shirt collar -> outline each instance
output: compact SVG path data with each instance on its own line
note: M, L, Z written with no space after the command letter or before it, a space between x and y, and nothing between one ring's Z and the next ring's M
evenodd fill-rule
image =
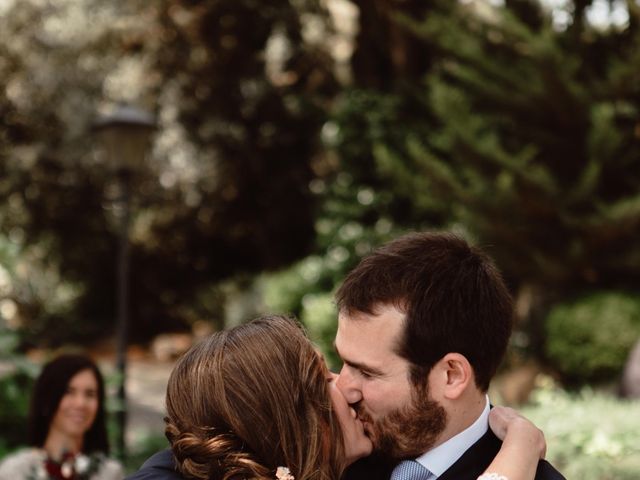
M482 412L472 425L443 443L425 453L415 460L422 465L438 477L441 475L462 456L464 452L480 439L488 431L488 421L490 406L488 396L486 396L486 403Z

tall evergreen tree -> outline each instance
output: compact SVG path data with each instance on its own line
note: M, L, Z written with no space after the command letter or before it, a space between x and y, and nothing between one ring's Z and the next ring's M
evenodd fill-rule
M583 30L576 36L574 23L563 32L554 29L548 16L539 31L531 28L506 8L487 18L469 14L429 20L418 28L428 40L436 37L449 59L427 78L425 91L438 126L427 139L413 134L402 162L420 174L421 183L411 192L416 195L437 196L455 205L454 214L479 240L496 246L495 253L506 270L514 279L567 290L597 284L604 286L638 284L639 250L632 240L640 231L640 160L638 131L640 88L638 74L640 63L640 36L624 28L597 29L576 19ZM392 163L387 170L393 176Z
M636 288L640 285L640 246L635 240L640 232L640 111L640 37L637 30L638 8L634 2L627 2L630 17L627 25L602 28L590 24L585 13L591 2L575 2L573 19L563 28L553 23L551 12L545 11L538 1L507 1L503 7L489 7L482 2L459 4L446 11L435 9L424 16L407 16L398 11L395 20L423 44L431 67L413 79L409 88L382 87L352 92L336 115L336 149L356 193L365 185L381 203L371 212L369 206L359 204L357 195L333 192L326 204L329 219L344 218L371 225L383 215L396 230L430 227L458 228L491 251L527 309L522 310L535 352L541 353L544 334L541 323L549 303L587 289Z

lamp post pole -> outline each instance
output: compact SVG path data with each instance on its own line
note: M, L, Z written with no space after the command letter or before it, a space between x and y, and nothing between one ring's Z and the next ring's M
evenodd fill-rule
M116 315L117 353L116 360L119 382L117 395L119 407L116 413L118 426L117 449L123 461L126 455L126 443L125 436L127 420L126 395L127 352L129 323L129 280L130 252L129 231L131 208L131 184L131 172L123 168L118 174L120 194L119 227L118 249L116 267Z
M129 297L130 243L129 234L131 218L131 202L133 177L144 161L149 147L151 134L155 128L155 120L150 113L131 106L121 105L108 115L101 116L94 122L93 129L99 138L108 160L115 170L118 192L115 208L118 219L118 242L116 268L116 335L117 339L116 366L118 373L118 387L117 396L118 400L117 421L118 427L116 446L120 458L124 460L126 455L126 439L127 407L126 403L127 353L129 325Z

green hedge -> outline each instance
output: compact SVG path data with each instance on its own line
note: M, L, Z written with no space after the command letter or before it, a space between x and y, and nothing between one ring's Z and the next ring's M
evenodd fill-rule
M623 400L586 388L577 394L571 394L548 386L538 390L533 395L533 402L522 410L523 414L529 418L544 431L547 442L547 457L564 475L567 479L594 480L637 480L640 476L640 402Z
M616 379L620 374L631 348L640 337L640 298L636 295L619 292L599 292L571 302L557 305L550 312L546 320L547 339L546 353L553 364L568 381L581 384Z
M0 375L0 458L10 451L27 444L27 421L31 391L34 381L33 372L18 365L10 371Z

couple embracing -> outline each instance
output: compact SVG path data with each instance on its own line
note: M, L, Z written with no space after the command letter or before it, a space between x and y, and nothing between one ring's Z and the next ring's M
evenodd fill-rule
M297 322L280 316L266 316L230 330L216 333L187 352L176 364L167 386L166 434L172 449L153 455L130 480L162 479L265 480L446 480L453 479L560 480L565 478L544 460L545 438L535 426L508 408L491 408L487 394L489 384L505 352L512 327L513 315L512 300L497 268L483 252L448 233L414 233L398 238L370 254L348 275L336 295L339 317L335 345L344 365L338 375L332 374Z

